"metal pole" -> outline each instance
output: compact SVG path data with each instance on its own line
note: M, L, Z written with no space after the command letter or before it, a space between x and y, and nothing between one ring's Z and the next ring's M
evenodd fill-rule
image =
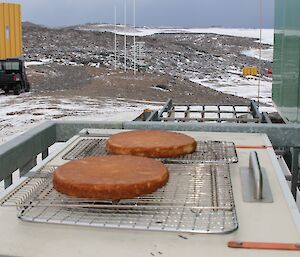
M115 71L117 68L117 32L116 17L116 7L115 5L114 12L114 16L115 28L114 43L114 49L115 65Z
M133 48L134 52L134 75L136 75L136 30L135 32L136 26L136 21L135 17L136 19L135 12L135 5L136 1L134 0L133 1L133 15L134 35L133 39L134 41L134 50Z
M126 0L124 0L124 70L126 73L126 56L127 52L125 51L127 51L126 46L126 35L127 37L126 30L126 11L127 13L126 6Z
M262 8L263 10L262 0L260 0L260 11L259 9L260 16L259 14L260 18L259 17L260 21L260 39L259 56L259 72L258 89L258 107L259 109L260 101L260 94L261 78L262 75L261 70L261 63L262 47L262 29L263 21L263 17Z
M297 193L297 189L299 177L299 156L300 148L291 148L292 156L292 161L291 170L292 174L291 189L292 194L296 200Z

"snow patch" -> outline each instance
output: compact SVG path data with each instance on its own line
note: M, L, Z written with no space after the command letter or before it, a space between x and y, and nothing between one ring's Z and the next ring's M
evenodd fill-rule
M134 103L123 101L104 98L100 100L86 97L75 97L71 99L60 99L49 97L38 97L34 96L30 93L25 93L20 96L4 95L0 95L0 145L47 120L93 120L130 121L134 119L142 113L144 109L158 109L162 107L151 103Z
M266 49L262 49L261 52L261 59L264 60L272 62L273 60L273 46L272 48ZM251 48L252 49L245 50L241 52L241 54L258 59L259 59L259 49L255 49Z
M25 62L25 66L26 68L30 66L44 65L47 64L51 63L54 61L51 59L39 59L41 60L31 61L27 61Z
M118 25L117 28L116 33L120 35L124 35L126 33L129 37L134 35L139 36L146 36L165 33L170 34L188 33L197 34L214 34L231 36L240 37L255 38L257 43L259 41L260 31L259 29L234 28L215 28L217 27L211 28L155 28L139 27L135 29L132 27L127 26L126 28L122 25ZM94 25L86 25L77 28L81 30L95 31L110 32L114 33L115 31L114 25L104 24L98 24ZM262 29L262 43L272 45L274 44L274 29Z
M240 72L236 71L221 78L212 78L214 79L208 77L200 79L195 77L190 79L191 81L224 93L255 100L258 101L258 92L259 78L251 76L244 77L238 74ZM262 78L260 82L259 102L269 105L263 111L273 112L277 111L273 105L272 98L272 79L268 80L267 78Z

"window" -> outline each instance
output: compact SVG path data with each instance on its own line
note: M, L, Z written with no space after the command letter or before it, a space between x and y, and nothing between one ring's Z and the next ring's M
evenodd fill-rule
M5 62L4 65L4 69L7 70L13 70L18 71L19 69L19 62Z
M10 29L8 25L5 27L5 30L6 40L10 40Z

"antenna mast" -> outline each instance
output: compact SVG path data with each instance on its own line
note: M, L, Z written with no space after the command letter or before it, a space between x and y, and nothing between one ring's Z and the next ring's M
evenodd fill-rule
M126 6L126 0L124 0L124 70L126 73L126 60L127 56L126 58L127 53L126 42L126 35L127 37L126 32L126 11L127 13Z
M260 94L261 78L262 74L261 70L261 66L262 50L262 29L263 19L263 15L262 11L263 7L262 0L258 0L260 1L259 13L260 25L260 39L259 56L259 72L258 89L258 97L257 95L258 102L258 106L259 108L260 100Z
M136 1L134 0L133 1L133 21L134 25L133 23L134 29L134 35L133 39L134 43L134 49L133 47L134 53L134 75L136 75L136 21L135 6Z
M114 57L115 61L115 71L117 68L117 29L116 18L116 14L117 10L116 9L116 5L114 8L114 16L115 28L114 43L114 55L115 59Z

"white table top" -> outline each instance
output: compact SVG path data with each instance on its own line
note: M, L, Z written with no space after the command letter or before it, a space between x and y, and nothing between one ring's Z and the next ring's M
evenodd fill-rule
M166 232L139 231L101 228L24 222L17 218L17 210L13 207L0 207L0 255L27 257L41 256L45 257L62 256L66 257L87 256L128 256L132 257L153 256L165 256L169 257L184 256L213 256L217 257L224 256L237 257L250 256L273 256L299 256L299 251L283 251L261 250L231 249L227 247L227 242L233 240L242 241L300 243L300 216L277 162L276 157L272 149L257 149L263 168L267 173L274 201L273 203L247 203L243 201L242 196L239 167L248 165L249 152L254 150L237 148L239 163L231 165L231 177L239 227L236 231L225 235L192 234L188 233ZM222 133L184 132L199 139L208 140L220 140L233 141L238 145L271 145L265 134L238 134ZM104 133L113 133L118 132L111 130L100 130ZM55 161L50 161L50 164L55 164ZM299 221L297 225L295 219Z

